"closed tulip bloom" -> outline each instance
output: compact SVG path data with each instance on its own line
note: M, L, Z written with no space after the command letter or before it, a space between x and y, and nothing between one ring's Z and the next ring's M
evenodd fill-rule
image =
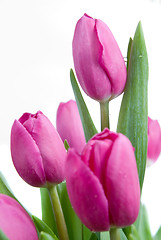
M159 124L157 120L152 120L149 116L148 119L148 150L147 155L148 163L154 163L158 158L160 154L161 150L161 129Z
M100 20L91 18L87 14L83 14L85 15L77 22L74 35L73 42L73 54L74 64L79 83L88 96L96 100L100 101L105 101L113 98L119 95L123 92L125 86L127 73L125 63L123 57L116 41L113 35L108 27L105 23Z
M78 152L81 152L86 143L84 133L83 128L80 117L77 105L75 101L73 100L71 100L65 103L60 103L60 104L57 111L57 118L56 120L57 130L63 142L65 141L65 139L68 141L69 145L71 148L75 148Z
M64 170L66 155L66 151L63 143L59 135L56 130L52 124L49 120L42 112L38 111L36 114L24 113L20 119L14 121L11 132L11 153L13 162L16 169L21 177L29 184L33 186L45 186L47 182L55 184L62 182L64 179Z
M36 229L30 217L27 213L17 201L10 197L6 195L2 194L0 194L0 228L9 240L38 240L38 237Z
M75 211L84 224L92 231L107 231L111 227L124 227L132 224L136 219L138 215L140 204L140 188L135 157L133 148L128 138L121 134L117 134L109 131L108 129L104 129L104 131L96 135L88 142L80 155L73 149L70 149L67 156L66 167L66 180L69 197L72 205Z

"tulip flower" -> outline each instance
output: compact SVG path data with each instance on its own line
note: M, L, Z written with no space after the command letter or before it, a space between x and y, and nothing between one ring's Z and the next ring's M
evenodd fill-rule
M66 180L69 197L72 205L75 211L83 223L92 231L107 231L111 227L124 227L133 223L136 219L138 215L140 203L140 188L134 151L133 147L127 137L121 134L118 134L111 132L106 128L103 132L97 134L87 143L80 156L74 149L70 149L68 152L66 164Z
M149 116L148 119L148 148L147 155L148 163L154 163L158 158L160 154L161 150L161 129L159 124L157 120L152 120Z
M20 119L14 121L11 132L11 153L13 162L16 169L21 177L29 184L33 186L39 186L44 187L48 182L55 184L62 182L64 179L64 170L66 155L66 151L63 143L59 135L56 130L52 124L49 120L42 112L38 111L36 114L24 113Z
M38 237L36 229L30 217L20 204L17 201L10 197L6 195L2 194L0 194L0 228L9 240L38 240Z
M92 18L85 14L77 23L75 30L73 41L73 54L74 64L79 83L88 96L98 101L105 101L113 98L119 95L123 92L125 86L127 73L125 63L123 57L116 41L113 35L108 27L105 23L100 20Z
M65 139L68 141L69 145L71 148L75 148L78 152L81 152L86 143L84 133L83 128L80 117L76 102L72 100L69 101L65 103L60 103L60 104L57 111L57 118L56 120L57 130L63 142L65 141Z

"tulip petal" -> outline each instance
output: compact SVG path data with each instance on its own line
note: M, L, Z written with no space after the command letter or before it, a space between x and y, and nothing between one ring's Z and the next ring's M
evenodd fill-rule
M132 224L136 219L138 215L140 204L140 188L137 170L136 162L134 153L133 148L128 138L121 134L119 134L113 145L113 147L107 163L106 174L106 188L105 192L107 193L109 203L110 215L110 224L115 225L119 227L123 227Z
M81 152L86 143L82 125L78 109L76 102L72 100L69 101L65 103L60 103L60 104L57 111L57 119L56 123L57 127L57 130L63 142L64 142L66 138L71 148L75 148L78 152Z
M111 87L110 82L107 75L105 71L100 64L100 59L102 51L102 46L98 38L97 31L95 24L95 20L85 14L77 23L74 35L73 42L73 58L77 76L81 86L86 93L91 97L98 100L107 99L111 94Z
M149 116L148 119L148 149L147 156L149 161L154 162L156 161L160 154L161 150L161 129L158 121L156 120L152 120Z
M83 151L81 156L82 160L91 170L97 177L100 181L103 186L104 184L104 177L105 179L104 168L105 170L107 160L111 150L112 141L108 139L105 140L107 141L91 140L89 141L85 147Z
M57 183L61 183L64 179L64 167L66 156L66 151L63 143L58 133L52 124L46 116L41 113L37 114L37 118L34 124L31 134L37 145L40 150L41 155L43 160L43 164L45 172L46 180L50 182Z
M33 186L43 186L46 181L45 177L43 164L41 155L39 150L35 142L27 131L19 121L15 120L15 121L12 127L11 134L11 153L14 165L17 170L19 174L25 181Z
M30 217L17 201L10 197L2 194L0 194L0 228L10 240L34 240L38 240L37 232L35 227Z
M104 231L109 229L109 221L108 206L108 202L105 196L103 188L98 179L84 163L79 156L73 149L69 149L66 165L66 176L67 188L70 200L73 207L75 211L84 224L91 230L96 231Z
M100 61L100 63L106 72L107 75L111 85L111 91L117 93L117 95L121 94L125 86L126 80L126 68L124 60L118 45L112 33L106 24L100 20L96 20L96 28L98 36L98 38L102 47L102 53Z

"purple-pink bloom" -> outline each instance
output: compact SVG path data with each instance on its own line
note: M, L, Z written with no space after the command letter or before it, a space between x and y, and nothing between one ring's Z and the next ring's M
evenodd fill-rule
M80 117L77 105L75 101L73 100L71 100L65 103L60 103L60 104L57 111L57 117L56 122L57 130L63 142L65 141L65 139L68 141L69 145L71 148L75 148L78 152L81 152L86 143L84 133L83 128Z
M52 124L49 120L42 112L38 111L36 114L24 113L20 119L14 121L11 132L11 153L13 162L16 169L21 177L29 184L33 186L45 186L47 182L52 183L61 183L64 179L64 169L66 157L66 151L63 143L59 135L56 130Z
M123 92L125 86L127 73L125 63L123 57L116 41L112 33L106 24L100 20L91 18L87 14L83 14L85 15L77 22L74 35L73 42L73 54L74 64L79 83L88 96L94 99L99 101L103 101L111 99L119 95Z
M128 138L121 134L111 133L109 129L104 129L104 131L96 135L87 143L80 156L74 149L70 149L68 152L66 164L66 180L69 197L72 205L75 211L83 223L92 231L107 231L109 228L114 226L119 227L124 227L132 224L138 216L140 204L140 188L134 150Z
M36 229L32 221L32 220L28 214L17 201L10 197L6 195L2 194L0 194L0 228L5 235L11 240L38 240L38 237Z
M149 163L154 163L158 158L160 154L161 150L161 129L158 121L156 120L152 120L149 116L148 119L148 145L147 158Z

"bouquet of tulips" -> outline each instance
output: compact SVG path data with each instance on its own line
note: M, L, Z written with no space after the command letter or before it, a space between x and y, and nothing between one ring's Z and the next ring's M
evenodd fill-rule
M24 113L19 119L14 121L11 131L11 154L14 166L22 179L33 187L39 187L41 192L42 220L28 212L13 194L2 174L0 176L0 240L7 240L114 240L156 240L161 239L161 227L155 236L151 234L145 206L141 202L141 195L145 171L148 164L156 161L161 151L161 130L157 120L152 120L148 115L147 93L148 87L148 58L141 23L138 24L134 37L129 40L126 63L112 33L105 23L85 14L76 24L73 41L73 59L77 78L81 87L89 97L99 102L100 106L101 126L101 133L96 129L80 90L73 70L70 71L70 78L76 101L71 100L66 103L60 103L57 112L55 128L47 117L40 110L36 114ZM116 132L110 131L109 105L111 100L123 93Z

